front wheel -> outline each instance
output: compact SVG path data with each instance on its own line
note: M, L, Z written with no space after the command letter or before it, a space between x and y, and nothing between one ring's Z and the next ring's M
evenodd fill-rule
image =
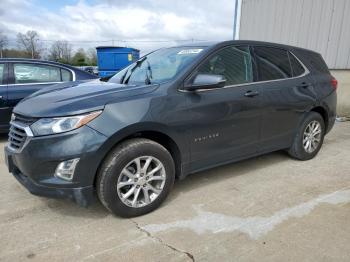
M323 143L325 132L325 126L324 121L321 115L315 112L310 112L305 118L301 124L297 132L292 145L288 151L289 155L297 159L302 160L307 160L311 159L316 156L320 149Z
M98 174L97 181L97 191L99 198L104 206L116 215L124 217L131 217L145 214L154 210L163 202L173 186L175 174L174 162L169 152L161 145L151 140L145 139L131 139L120 144L113 150L104 162Z

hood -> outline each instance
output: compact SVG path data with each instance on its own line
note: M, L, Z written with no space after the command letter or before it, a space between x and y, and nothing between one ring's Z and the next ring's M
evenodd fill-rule
M79 114L92 111L103 109L107 103L121 99L154 91L159 85L128 85L97 81L83 82L72 82L64 83L45 88L35 93L24 99L15 107L13 111L18 114L24 115L30 117L54 117Z

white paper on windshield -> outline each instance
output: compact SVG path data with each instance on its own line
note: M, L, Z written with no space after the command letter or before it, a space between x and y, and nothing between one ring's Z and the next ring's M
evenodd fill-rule
M203 49L185 49L178 52L179 55L192 54L196 54L200 53Z

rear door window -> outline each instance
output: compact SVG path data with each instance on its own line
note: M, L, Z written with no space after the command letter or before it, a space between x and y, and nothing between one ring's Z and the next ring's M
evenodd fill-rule
M270 47L254 47L254 51L257 62L258 68L259 81L266 81L282 79L292 77L292 71L289 60L288 53L287 51L282 49Z
M304 68L295 56L291 53L289 53L290 61L292 68L293 75L294 77L299 76L303 74L304 74L305 70Z
M206 74L223 75L226 80L226 86L233 85L249 83L253 81L253 75L251 57L249 47L245 46L231 46L218 51L205 62L200 67L197 72L201 74Z
M15 82L16 84L29 83L37 83L56 82L60 82L61 80L61 76L60 69L56 67L52 66L38 64L22 63L24 64L19 63L15 63L14 66L14 70Z
M72 81L72 76L71 72L65 69L61 69L62 81L64 82L68 81Z

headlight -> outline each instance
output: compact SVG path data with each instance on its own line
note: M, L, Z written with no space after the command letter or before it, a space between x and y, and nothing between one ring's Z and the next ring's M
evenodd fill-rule
M47 135L60 133L70 131L79 127L83 126L94 119L102 113L102 111L97 111L86 114L65 117L51 118L44 118L40 119L31 125L31 129L34 135L37 136Z

